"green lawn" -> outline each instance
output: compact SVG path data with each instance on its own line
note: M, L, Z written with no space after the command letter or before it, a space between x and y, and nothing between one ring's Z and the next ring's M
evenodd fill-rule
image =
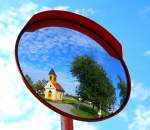
M97 116L97 112L93 109L91 107L85 106L81 104L81 107L80 105L79 109L74 108L74 109L71 110L71 112L82 118L96 118Z
M62 101L57 101L57 103L64 104L68 104L76 106L80 104L80 106L78 110L76 107L72 109L71 110L72 113L82 118L91 118L89 119L93 118L96 118L97 116L97 107L95 106L93 110L92 106L85 105L88 103L85 102L83 103L76 98L68 96L64 96ZM40 95L44 100L49 101L55 102L54 101L47 99L45 99L44 95ZM102 116L105 117L105 116L109 114L107 114L103 112L102 111Z
M80 103L80 101L77 101L79 100L73 97L68 96L64 96L62 101L59 101L59 103L68 104L73 104L71 105L76 104Z
M53 100L47 99L46 99L44 94L40 94L38 95L46 101L51 101Z
M39 94L40 97L44 99L45 99L45 95L43 94Z
M64 96L62 101L53 101L54 102L65 104L73 104L71 105L76 104L77 104L81 102L77 99L73 97L68 96ZM48 101L52 101L53 100L47 99L46 99L44 95L40 95L44 100Z

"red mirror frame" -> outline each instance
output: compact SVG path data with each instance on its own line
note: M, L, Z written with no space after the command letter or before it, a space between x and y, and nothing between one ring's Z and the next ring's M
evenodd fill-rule
M87 18L77 14L69 12L63 11L58 11L54 10L56 11L45 11L34 15L23 28L17 38L15 48L15 57L17 66L23 80L27 87L34 96L47 107L62 115L76 120L85 121L91 122L104 120L114 116L120 112L126 105L129 99L131 90L131 82L130 77L127 66L126 65L123 59L122 53L122 49L121 45L118 40L117 40L106 30L101 26L93 21ZM64 112L58 109L51 105L43 99L37 94L35 92L30 86L28 82L26 80L21 69L18 58L18 48L19 42L21 37L24 32L32 32L38 29L45 27L51 27L49 26L64 27L69 28L83 33L93 39L99 44L113 57L119 60L121 63L124 69L126 75L127 81L127 93L126 98L124 102L118 110L111 114L107 116L102 118L92 119L87 119L74 116Z

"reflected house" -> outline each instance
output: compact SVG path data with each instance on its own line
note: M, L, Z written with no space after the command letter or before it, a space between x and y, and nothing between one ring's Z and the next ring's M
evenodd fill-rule
M60 84L57 82L57 75L56 75L54 70L52 68L48 74L48 82L46 86L45 87L45 98L48 99L52 100L53 101L57 101L62 100L64 95L64 91Z

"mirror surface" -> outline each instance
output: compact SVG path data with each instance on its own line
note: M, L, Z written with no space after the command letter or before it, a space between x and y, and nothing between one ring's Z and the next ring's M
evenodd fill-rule
M124 102L126 97L127 89L127 81L125 72L120 61L117 59L111 56L95 41L86 35L77 31L68 28L62 27L46 27L37 30L33 32L24 32L20 39L18 46L18 61L24 77L34 91L39 96L48 103L61 111L77 117L88 119L94 119L106 117L115 112L119 109Z

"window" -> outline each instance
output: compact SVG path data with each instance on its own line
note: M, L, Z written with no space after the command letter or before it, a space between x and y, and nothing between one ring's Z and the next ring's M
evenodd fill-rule
M50 80L52 80L52 76L50 76Z

